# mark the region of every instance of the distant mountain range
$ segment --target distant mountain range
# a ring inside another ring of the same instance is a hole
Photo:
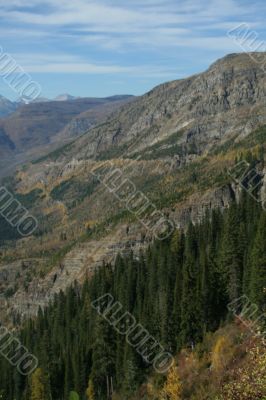
[[[53,100],[60,101],[64,101],[75,100],[77,97],[70,95],[66,93],[64,94],[59,95]]]
[[[41,155],[43,151],[47,151],[46,146],[52,149],[81,134],[99,123],[115,110],[124,104],[132,100],[133,96],[125,95],[102,98],[75,98],[67,94],[59,95],[55,100],[42,99],[28,104],[20,101],[12,102],[2,97],[0,99],[0,155],[1,159],[0,163],[1,175],[5,174],[5,170],[8,166],[8,172],[12,166],[18,162],[31,159],[31,154],[37,155]]]
[[[15,102],[13,102],[4,97],[0,95],[0,117],[3,117],[8,115],[12,113],[19,107],[19,103]]]
[[[61,94],[52,99],[47,98],[43,97],[40,97],[33,101],[35,103],[45,102],[56,101],[69,101],[74,100],[79,98],[81,97],[76,97],[71,95],[67,93],[63,93],[65,94]]]
[[[25,98],[18,98],[17,100],[13,101],[12,101],[1,95],[0,96],[0,117],[4,117],[8,115],[9,115],[15,111],[21,106],[27,104],[25,101]],[[82,97],[73,96],[67,93],[64,93],[59,95],[52,99],[51,99],[44,97],[39,97],[32,101],[31,101],[30,97],[29,100],[28,104],[31,103],[44,103],[57,101],[58,102],[62,102],[71,101],[79,99],[82,99]],[[116,95],[118,96],[113,96],[109,97],[109,99],[114,100],[122,100],[131,96],[127,95]]]

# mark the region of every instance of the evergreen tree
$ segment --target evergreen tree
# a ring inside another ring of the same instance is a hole
[[[87,400],[95,400],[95,394],[94,387],[93,383],[91,379],[89,379],[88,386],[86,390],[86,392]]]
[[[37,368],[33,373],[31,378],[30,391],[30,400],[50,400],[51,398],[49,391],[48,393],[47,385],[47,381],[45,377],[45,375],[42,369],[41,368]]]
[[[250,288],[251,294],[251,298],[254,303],[259,306],[260,310],[263,311],[266,309],[266,212],[263,212],[259,222],[258,228],[252,252],[251,264],[251,283]]]

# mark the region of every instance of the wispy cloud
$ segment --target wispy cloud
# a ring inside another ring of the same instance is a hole
[[[120,46],[126,46],[131,43],[146,44],[158,47],[158,43],[165,46],[177,46],[179,38],[195,36],[204,28],[205,31],[215,29],[215,25],[221,29],[226,28],[231,24],[223,19],[229,18],[249,17],[253,5],[241,4],[235,0],[212,1],[182,0],[178,2],[161,0],[128,2],[112,1],[100,1],[96,2],[84,0],[77,0],[73,3],[66,0],[9,0],[9,2],[0,7],[0,15],[3,19],[23,24],[43,30],[44,27],[51,27],[50,34],[64,35],[67,29],[76,35],[76,39],[89,41],[88,34],[91,43],[95,42],[99,45],[116,48],[118,46],[108,46],[100,40],[106,35]],[[202,43],[209,44],[204,39]],[[119,41],[116,36],[120,35]]]
[[[118,65],[109,63],[109,64],[87,62],[80,56],[65,54],[29,53],[14,53],[12,55],[17,62],[29,73],[54,73],[97,74],[116,74],[120,75],[125,74],[133,76],[152,77],[168,77],[174,74],[178,77],[182,74],[175,68],[164,68],[160,66],[156,66],[150,67],[149,65],[129,66]]]
[[[62,73],[99,75],[99,82],[103,75],[122,76],[134,90],[135,82],[147,80],[156,84],[168,78],[178,78],[204,69],[210,61],[227,53],[239,51],[238,46],[227,35],[227,31],[244,22],[252,28],[264,33],[260,39],[265,39],[264,19],[266,8],[265,0],[255,0],[251,2],[243,0],[173,0],[28,0],[9,0],[0,4],[0,44],[7,52],[11,52],[28,73],[45,74]],[[91,84],[96,86],[95,79]]]

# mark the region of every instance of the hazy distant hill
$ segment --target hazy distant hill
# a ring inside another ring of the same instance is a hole
[[[57,101],[34,102],[29,104],[13,103],[6,101],[5,103],[9,108],[10,114],[12,107],[14,112],[4,118],[0,119],[0,155],[2,159],[5,158],[9,164],[15,163],[19,156],[22,160],[24,154],[28,151],[38,153],[44,150],[42,147],[52,143],[51,150],[57,145],[63,144],[65,140],[69,140],[72,136],[77,136],[96,124],[101,122],[109,114],[125,103],[131,100],[131,96],[115,96],[107,98],[82,98],[71,100]],[[25,161],[28,156],[24,156]],[[78,118],[81,113],[81,119]]]
[[[4,97],[0,95],[0,117],[3,117],[8,115],[12,113],[17,109],[19,105],[15,102],[12,102]]]
[[[67,101],[74,100],[78,97],[73,96],[69,94],[65,93],[65,94],[58,95],[54,100],[57,101]]]

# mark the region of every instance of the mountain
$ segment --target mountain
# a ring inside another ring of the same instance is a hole
[[[33,143],[48,142],[55,138],[72,138],[72,142],[17,169],[17,173],[5,183],[31,211],[39,221],[38,232],[24,241],[16,241],[16,251],[7,245],[3,258],[14,260],[9,266],[10,271],[17,268],[21,260],[32,265],[30,259],[34,257],[33,270],[46,270],[42,280],[33,277],[27,293],[22,287],[9,302],[23,313],[35,313],[39,304],[44,304],[60,289],[65,290],[76,278],[81,280],[104,262],[111,262],[118,252],[125,254],[146,248],[156,235],[152,228],[158,218],[175,227],[185,229],[189,222],[198,223],[206,212],[227,208],[232,201],[239,198],[241,188],[227,171],[242,157],[249,159],[256,165],[260,189],[257,195],[261,201],[266,198],[266,181],[262,158],[265,147],[266,125],[266,84],[264,71],[260,69],[260,62],[266,54],[255,53],[251,57],[247,54],[234,54],[217,61],[206,72],[184,79],[163,84],[141,97],[129,99],[115,111],[103,119],[103,110],[95,106],[108,101],[86,99],[27,106],[16,113],[17,119],[11,118],[6,121],[17,121],[17,130],[12,127],[9,132],[13,143],[25,148]],[[94,127],[90,126],[92,115],[95,111],[93,125],[100,118],[102,122]],[[89,128],[88,132],[75,139],[76,134]],[[81,106],[88,109],[91,103],[91,109],[79,114]],[[54,283],[51,278],[56,274],[60,278]],[[108,179],[114,174],[114,180],[108,186]],[[26,123],[30,124],[27,130],[21,129]],[[62,273],[59,266],[63,264],[65,268]],[[3,260],[3,269],[8,267]],[[31,298],[32,289],[35,297]]]
[[[178,155],[182,158],[191,154],[198,156],[230,138],[242,138],[260,125],[265,123],[266,106],[265,99],[266,87],[264,70],[260,67],[266,53],[254,53],[251,58],[249,54],[232,54],[216,62],[205,72],[186,79],[175,81],[161,85],[117,112],[114,116],[109,117],[104,125],[91,130],[89,137],[85,136],[74,144],[71,156],[81,150],[79,157],[86,154],[86,157],[105,157],[105,152],[112,152],[112,154],[120,157],[127,147],[127,156],[141,153],[141,158],[157,158],[171,153],[176,146],[181,147]],[[173,142],[165,146],[165,141]],[[179,136],[178,140],[175,139],[175,134]],[[156,154],[153,153],[156,147]]]
[[[265,353],[259,337],[250,340],[250,316],[236,318],[247,298],[262,313],[265,308],[266,163],[266,78],[262,67],[266,53],[232,54],[217,61],[206,71],[188,78],[166,83],[137,98],[82,99],[27,105],[1,121],[0,139],[9,153],[31,155],[31,159],[8,178],[3,179],[2,183],[37,221],[36,231],[23,237],[7,221],[13,217],[9,207],[0,216],[0,303],[1,323],[19,328],[24,320],[32,317],[21,333],[31,351],[36,352],[41,365],[30,380],[20,380],[4,360],[0,361],[0,371],[6,378],[0,384],[0,394],[8,400],[25,397],[42,383],[46,398],[68,398],[69,392],[74,390],[84,397],[86,392],[98,400],[108,397],[113,383],[116,399],[152,399],[156,398],[226,400],[231,397],[237,400],[245,398],[263,400],[265,396]],[[161,347],[174,355],[175,364],[166,376],[158,375],[149,364],[117,331],[125,329],[128,324],[108,324],[93,309],[93,301],[107,293],[122,304],[149,333],[149,343]],[[65,144],[48,152],[50,147],[66,140]],[[47,146],[41,155],[37,147]],[[227,307],[240,299],[233,309]],[[255,333],[264,331],[255,327]]]
[[[134,100],[134,96],[114,96],[106,98],[107,102],[91,109],[88,109],[72,119],[65,127],[62,131],[57,134],[54,140],[59,140],[60,137],[65,139],[70,138],[74,138],[80,134],[89,131],[93,127],[101,122],[104,122],[108,115],[110,115],[125,104]]]
[[[69,94],[66,93],[64,94],[59,95],[53,100],[58,101],[68,101],[77,99],[77,97],[69,95]]]
[[[28,104],[33,103],[40,103],[47,102],[51,101],[51,100],[45,97],[37,97],[37,98],[33,100],[29,97],[25,96],[23,98],[19,97],[16,101],[16,104],[19,106]]]
[[[18,106],[16,103],[12,102],[4,97],[0,95],[0,117],[4,117],[12,113],[16,110]]]
[[[109,99],[103,99],[83,98],[85,99],[80,99],[62,102],[55,101],[40,103],[33,103],[26,105],[20,106],[16,112],[7,118],[0,120],[0,126],[1,128],[15,145],[16,152],[21,152],[36,146],[46,144],[52,139],[55,134],[59,132],[74,118],[83,112],[94,109],[100,106],[110,103]]]
[[[131,100],[131,96],[104,98],[87,98],[65,101],[33,102],[29,104],[21,104],[15,112],[3,119],[0,119],[0,130],[2,139],[0,146],[0,155],[7,160],[9,165],[17,163],[30,158],[29,151],[36,155],[41,154],[46,151],[46,146],[51,145],[50,150],[70,139],[84,132],[94,125],[100,122],[110,113],[111,113],[126,102]],[[88,115],[84,114],[78,120],[78,115],[88,111]],[[75,125],[75,131],[70,127]],[[3,168],[1,174],[5,174]]]
[[[29,98],[27,103],[29,104],[30,103],[41,103],[53,101],[48,98],[44,97],[39,97],[37,98],[33,100],[32,100]],[[24,104],[25,104],[25,98],[19,101],[23,102],[21,103]]]

